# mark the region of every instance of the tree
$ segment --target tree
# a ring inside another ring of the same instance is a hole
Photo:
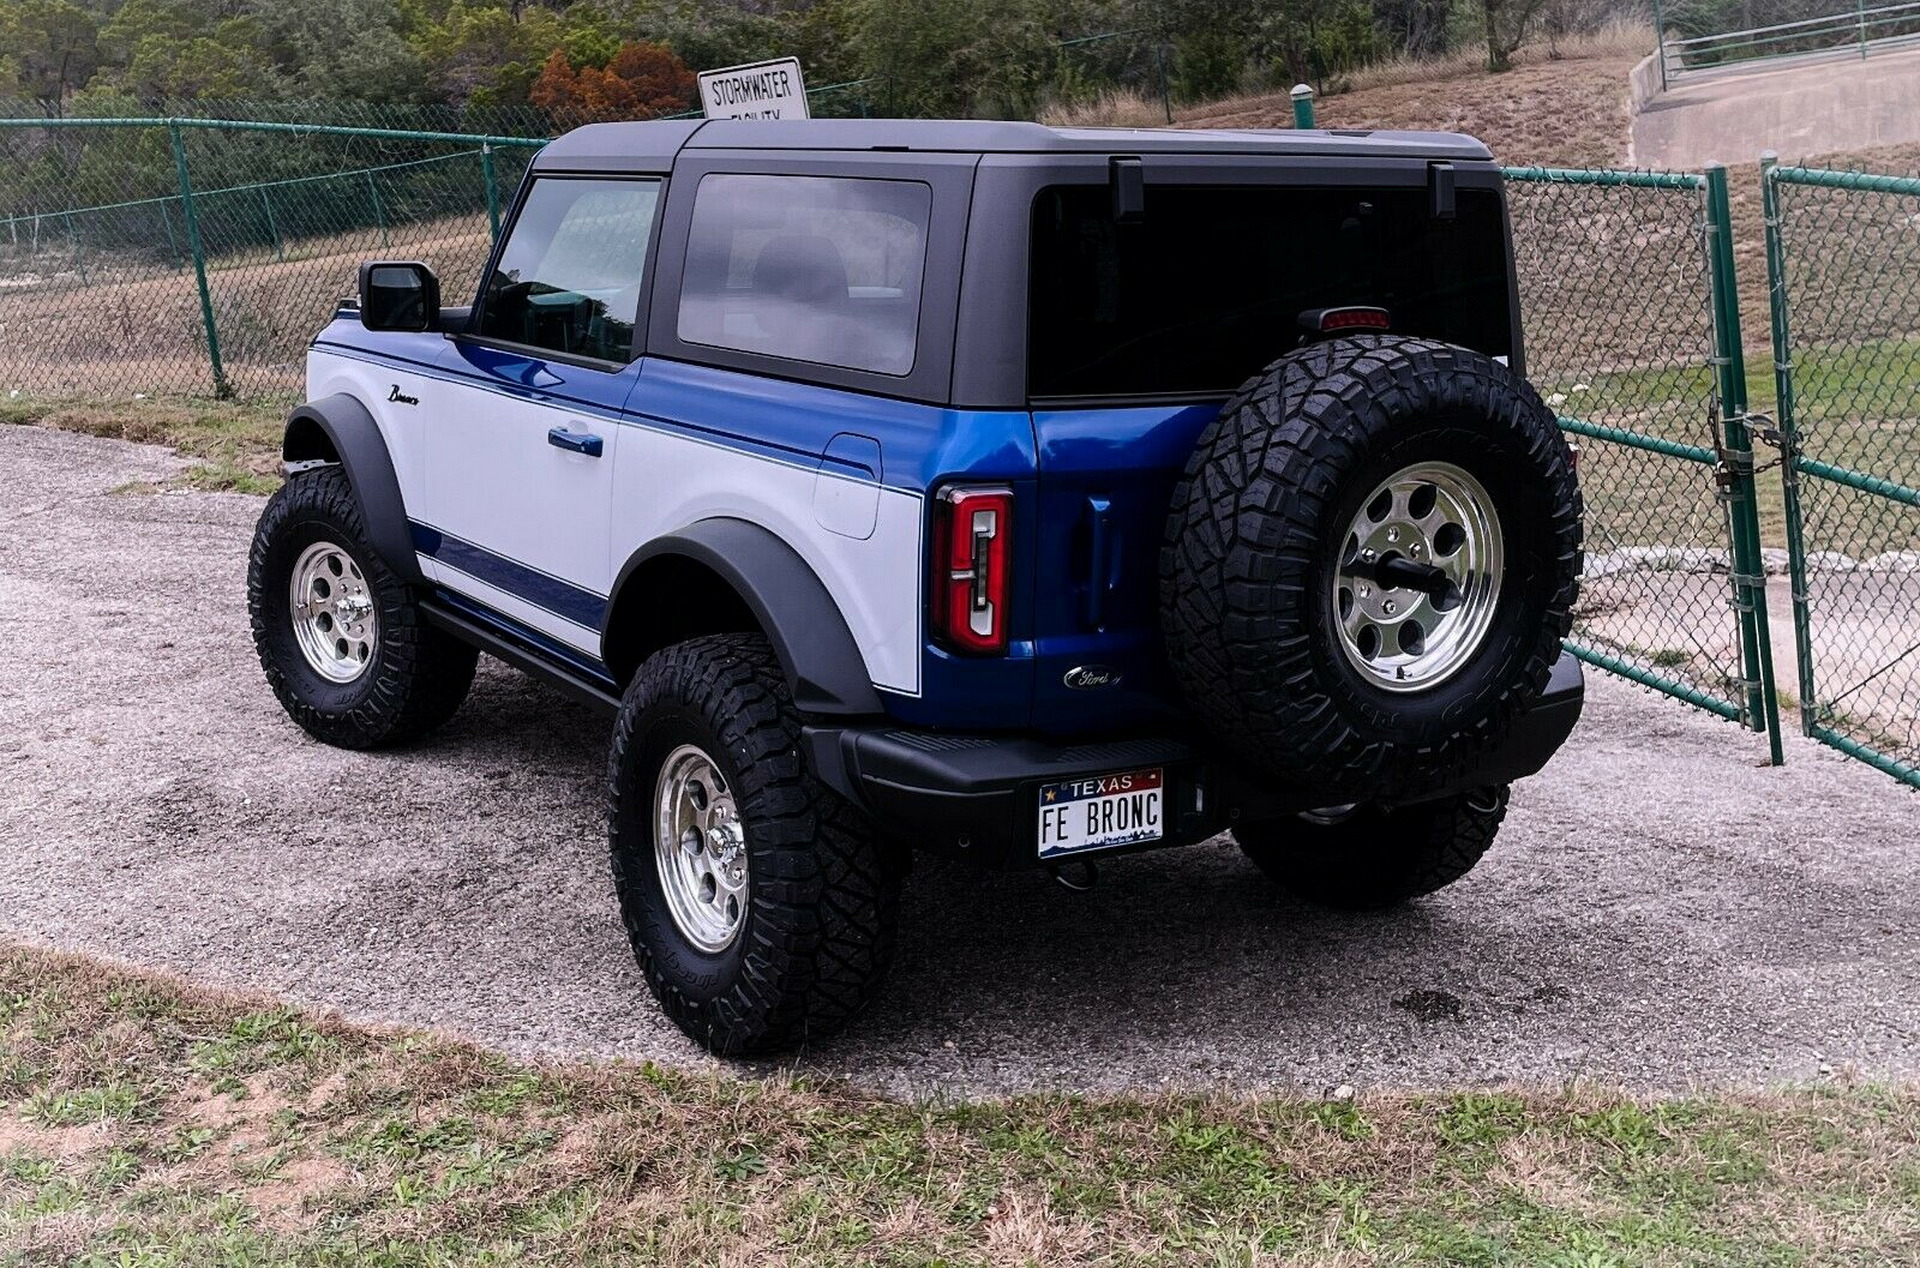
[[[1031,112],[1060,63],[1059,40],[1085,31],[1062,27],[1063,7],[1050,0],[856,0],[850,35],[863,76],[885,80],[892,109],[907,116],[958,117],[982,114],[1016,118]]]
[[[1501,73],[1512,68],[1512,55],[1524,41],[1529,27],[1544,0],[1482,0],[1484,30],[1488,53],[1488,70]]]
[[[416,102],[427,96],[421,59],[399,31],[395,9],[384,0],[308,0],[276,4],[268,0],[252,0],[270,52],[300,95],[317,100],[352,99],[376,102]]]
[[[553,50],[528,93],[532,104],[556,114],[589,119],[643,119],[686,110],[696,104],[696,75],[664,45],[643,41],[626,42],[604,68],[587,65],[575,68],[563,48]]]
[[[143,42],[156,37],[181,44],[204,34],[214,19],[204,6],[192,0],[127,0],[100,30],[98,42],[103,62],[120,67],[128,65]]]
[[[1436,56],[1449,51],[1453,10],[1452,0],[1374,0],[1372,7],[1375,21],[1383,41],[1391,51],[1413,58]]]
[[[215,34],[181,40],[162,34],[145,35],[134,48],[121,78],[121,87],[140,101],[154,103],[187,98],[222,100],[268,99],[281,95],[283,86],[273,65],[261,54],[258,28],[245,18],[222,23]]]
[[[414,46],[423,63],[430,93],[437,99],[454,103],[517,104],[523,101],[548,52],[565,42],[561,23],[546,9],[528,10],[518,22],[506,8],[479,0],[455,0],[440,21],[425,24],[415,35]]]
[[[85,84],[98,65],[98,27],[91,15],[68,0],[12,0],[0,10],[0,47],[5,49],[6,94],[33,98],[48,117],[60,117],[68,95]]]

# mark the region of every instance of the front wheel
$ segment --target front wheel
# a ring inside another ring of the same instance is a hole
[[[326,466],[296,474],[269,500],[258,523],[249,557],[248,600],[254,643],[269,684],[292,720],[320,740],[344,748],[369,749],[411,740],[448,720],[466,697],[476,669],[477,651],[426,621],[411,586],[386,568],[370,544],[353,490],[339,466]]]
[[[785,1050],[840,1029],[868,1004],[891,962],[902,868],[899,859],[859,811],[809,774],[799,753],[801,721],[774,653],[759,635],[719,635],[692,640],[658,652],[643,665],[625,693],[610,752],[610,842],[615,885],[634,954],[661,1008],[691,1037],[720,1056]]]
[[[1500,785],[1414,805],[1386,808],[1375,805],[1344,806],[1282,820],[1236,826],[1232,833],[1245,854],[1276,884],[1310,903],[1342,910],[1369,910],[1393,906],[1442,888],[1467,875],[1490,847],[1506,814],[1510,788]]]

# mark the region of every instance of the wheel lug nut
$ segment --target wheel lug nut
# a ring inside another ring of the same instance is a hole
[[[1383,612],[1387,615],[1393,615],[1396,610],[1396,604],[1393,600],[1388,600],[1383,603]]]
[[[1359,597],[1364,599],[1371,596],[1371,591],[1370,586],[1362,585],[1358,587],[1358,593]]]
[[[1396,527],[1388,530],[1386,535],[1388,542],[1396,542],[1399,540],[1400,530]]]

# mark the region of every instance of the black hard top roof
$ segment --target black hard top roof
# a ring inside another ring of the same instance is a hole
[[[546,145],[534,159],[537,168],[583,170],[663,170],[680,151],[750,150],[839,151],[875,150],[994,154],[1167,154],[1412,158],[1424,160],[1488,161],[1492,155],[1481,141],[1454,133],[1398,131],[1125,129],[1115,128],[1056,128],[1030,122],[864,119],[814,120],[675,120],[592,124],[574,130]]]

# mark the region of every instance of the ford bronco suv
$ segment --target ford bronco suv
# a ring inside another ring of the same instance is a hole
[[[663,1009],[699,1042],[725,1054],[780,1050],[833,1031],[862,1009],[888,966],[908,849],[1088,882],[1095,858],[1231,835],[1257,868],[1297,896],[1341,907],[1380,907],[1440,888],[1468,872],[1495,837],[1513,781],[1537,771],[1569,735],[1583,700],[1580,667],[1562,652],[1581,561],[1581,503],[1568,445],[1526,380],[1502,179],[1479,142],[1441,133],[1066,131],[1021,122],[847,121],[614,123],[582,127],[539,151],[470,306],[443,306],[438,280],[418,262],[376,262],[309,352],[307,398],[285,427],[286,482],[261,516],[248,571],[252,630],[268,680],[294,721],[324,742],[363,749],[414,739],[456,712],[483,651],[611,712],[609,832],[615,888],[634,951]]]

